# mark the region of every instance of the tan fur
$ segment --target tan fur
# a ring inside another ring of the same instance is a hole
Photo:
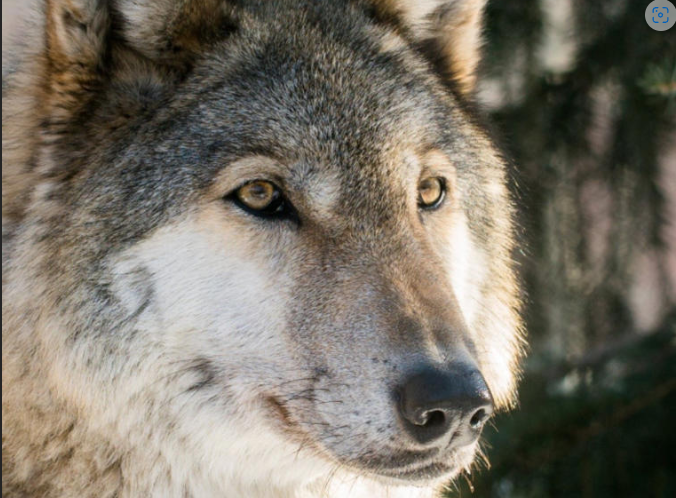
[[[399,413],[401,384],[421,367],[445,370],[461,362],[471,363],[487,384],[498,408],[513,406],[523,348],[518,285],[510,255],[515,246],[513,205],[509,195],[504,161],[460,100],[471,98],[479,46],[482,0],[312,2],[227,2],[187,0],[47,0],[16,65],[3,70],[3,491],[4,497],[131,497],[430,498],[475,461],[477,440],[457,444],[450,431],[432,448],[410,437]],[[246,182],[259,179],[275,183],[286,200],[278,217],[254,213],[238,204],[234,192]],[[418,183],[430,174],[445,179],[447,200],[433,211],[418,205]],[[425,39],[443,51],[444,69],[421,46]]]
[[[481,24],[482,12],[487,0],[427,0],[416,2],[405,0],[374,0],[375,5],[388,14],[401,18],[405,27],[409,29],[415,39],[420,40],[436,39],[436,49],[441,52],[448,75],[457,82],[460,91],[468,95],[473,93],[476,83],[476,70],[480,58],[481,42]]]

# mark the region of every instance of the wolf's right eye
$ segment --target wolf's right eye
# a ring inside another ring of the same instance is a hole
[[[428,177],[421,180],[418,186],[418,205],[422,208],[428,210],[435,209],[440,206],[444,199],[446,187],[445,182],[442,178],[436,177]]]
[[[265,180],[254,180],[244,184],[235,191],[230,198],[241,208],[254,215],[262,217],[283,217],[291,213],[290,205],[278,187],[272,182]]]

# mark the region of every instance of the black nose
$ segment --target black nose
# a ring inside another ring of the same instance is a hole
[[[493,402],[492,397],[483,377],[476,367],[461,364],[444,371],[429,369],[417,373],[408,378],[399,391],[399,408],[406,431],[413,439],[422,444],[431,443],[452,432],[453,445],[466,445],[477,439],[485,422],[493,412]]]

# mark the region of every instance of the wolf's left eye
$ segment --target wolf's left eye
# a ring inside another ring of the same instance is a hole
[[[232,199],[239,207],[252,214],[261,217],[280,217],[290,212],[290,206],[279,188],[272,182],[265,180],[254,180],[246,183],[237,189],[232,195]]]
[[[444,179],[437,177],[428,177],[421,180],[418,185],[418,204],[421,209],[434,209],[440,206],[445,197],[446,187]]]

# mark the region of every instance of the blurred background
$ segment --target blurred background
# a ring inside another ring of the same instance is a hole
[[[518,410],[497,418],[486,430],[485,452],[489,461],[451,486],[449,496],[492,498],[668,498],[676,497],[676,27],[664,33],[650,30],[643,16],[649,0],[491,0],[487,11],[486,48],[479,98],[513,162],[512,175],[521,210],[522,251],[517,255],[527,292],[526,319],[531,349],[525,368]],[[2,0],[3,40],[17,28],[16,15],[26,1]]]
[[[514,412],[497,417],[492,428],[487,426],[485,452],[490,462],[452,486],[449,496],[488,498],[639,497],[670,498],[676,496],[676,28],[660,33],[648,27],[643,14],[650,0],[490,0],[487,13],[486,47],[480,98],[513,162],[512,175],[521,210],[523,250],[518,256],[527,292],[526,319],[531,347],[520,392],[520,406]]]

